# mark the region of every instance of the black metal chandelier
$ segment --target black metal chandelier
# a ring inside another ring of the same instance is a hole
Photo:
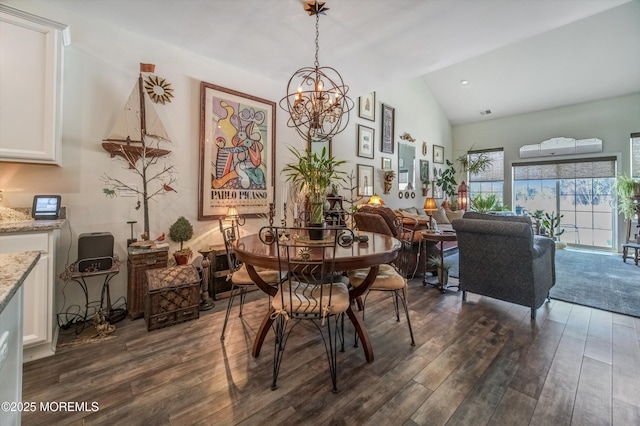
[[[328,140],[345,129],[349,120],[349,113],[354,106],[353,100],[347,96],[348,88],[338,71],[331,67],[320,67],[318,58],[319,44],[319,15],[324,14],[329,9],[325,7],[325,2],[314,1],[306,2],[304,7],[310,16],[316,16],[315,57],[315,61],[313,67],[305,67],[298,70],[291,77],[287,86],[287,95],[280,100],[280,107],[289,113],[288,126],[296,129],[305,140],[316,142]]]

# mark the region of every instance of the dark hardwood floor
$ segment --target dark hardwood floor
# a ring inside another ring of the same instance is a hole
[[[119,322],[115,338],[80,346],[59,348],[55,356],[24,365],[23,401],[97,403],[98,411],[40,411],[23,413],[23,425],[83,424],[172,425],[356,424],[385,425],[640,425],[640,319],[556,301],[542,305],[535,322],[530,321],[528,308],[470,294],[468,303],[461,302],[461,294],[451,291],[443,295],[415,279],[410,282],[410,306],[416,346],[411,347],[405,319],[395,322],[392,299],[386,294],[373,294],[368,298],[366,324],[372,338],[376,361],[366,364],[362,348],[353,348],[353,328],[346,320],[347,350],[338,354],[338,394],[332,393],[325,351],[316,329],[306,325],[295,329],[285,353],[277,390],[270,390],[274,339],[270,334],[258,359],[250,356],[251,344],[267,306],[267,297],[254,291],[240,320],[234,307],[225,342],[219,341],[226,300],[218,301],[215,310],[205,313],[197,320],[147,333],[143,320]]]

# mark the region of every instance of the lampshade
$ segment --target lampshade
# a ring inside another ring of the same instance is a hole
[[[384,201],[376,194],[375,194],[371,196],[367,203],[367,205],[377,206],[381,206],[384,205]]]
[[[438,209],[437,204],[435,198],[429,197],[427,198],[426,198],[423,209],[426,211],[434,211]]]
[[[287,123],[288,127],[295,128],[304,139],[310,142],[318,142],[328,140],[345,129],[349,120],[349,112],[354,106],[354,102],[346,95],[349,89],[336,69],[327,66],[321,67],[318,60],[319,44],[319,15],[325,14],[328,9],[323,2],[314,1],[305,2],[304,8],[310,16],[316,16],[315,61],[313,66],[301,68],[294,73],[287,84],[287,95],[280,100],[280,107],[289,113]]]
[[[464,210],[466,211],[468,207],[468,187],[465,182],[466,181],[462,181],[458,188],[458,209],[460,210]]]
[[[226,217],[228,218],[226,219],[237,219],[239,216],[239,214],[236,206],[230,206],[228,209]]]

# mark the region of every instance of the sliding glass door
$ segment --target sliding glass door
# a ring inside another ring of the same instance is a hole
[[[538,209],[548,213],[559,212],[564,216],[561,221],[561,229],[565,229],[560,239],[568,244],[597,248],[613,248],[614,224],[616,210],[614,193],[615,173],[615,158],[598,158],[598,159],[520,163],[513,163],[513,183],[514,205],[522,208],[530,215]]]

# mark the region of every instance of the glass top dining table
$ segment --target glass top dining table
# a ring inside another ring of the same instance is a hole
[[[350,288],[349,293],[351,302],[364,294],[375,280],[380,265],[394,260],[400,247],[400,241],[395,238],[386,235],[369,232],[359,232],[358,235],[366,235],[368,239],[367,243],[355,242],[346,246],[337,246],[335,256],[335,271],[345,271],[364,268],[370,268],[368,275],[361,285],[355,288]],[[237,258],[245,264],[248,272],[254,283],[264,292],[273,297],[277,292],[277,288],[264,282],[256,272],[255,267],[278,270],[278,257],[276,251],[276,244],[269,245],[262,242],[258,234],[241,237],[236,243],[235,248]],[[353,312],[353,303],[350,304],[347,314],[361,340],[366,360],[370,363],[374,360],[373,350],[370,338],[361,317]],[[256,336],[252,351],[254,357],[259,356],[260,350],[273,321],[272,314],[275,310],[271,307],[265,315]]]

